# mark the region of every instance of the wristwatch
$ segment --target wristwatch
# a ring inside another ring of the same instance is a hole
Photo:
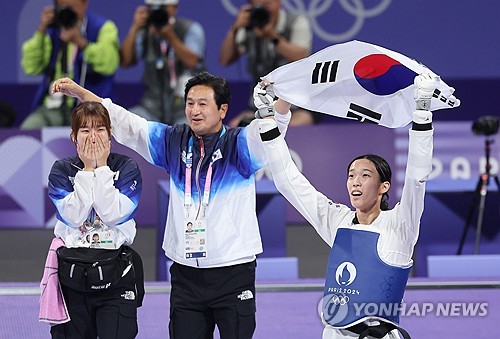
[[[276,37],[271,40],[274,46],[277,46],[279,44],[281,37],[282,36],[277,35]]]

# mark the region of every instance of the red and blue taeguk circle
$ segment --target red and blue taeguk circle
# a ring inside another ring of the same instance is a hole
[[[376,95],[390,95],[413,84],[414,79],[417,74],[406,66],[402,65],[399,61],[395,60],[384,54],[372,54],[362,58],[356,62],[353,69],[355,78],[364,89]]]

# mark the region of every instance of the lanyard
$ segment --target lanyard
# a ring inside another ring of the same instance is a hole
[[[177,77],[175,67],[175,52],[173,48],[169,45],[168,41],[162,39],[158,41],[159,46],[157,51],[156,64],[156,68],[159,70],[163,69],[166,60],[169,73],[169,84],[171,89],[175,89],[177,85]]]
[[[191,136],[188,142],[188,152],[186,156],[186,162],[185,185],[185,194],[184,205],[188,218],[189,216],[189,211],[192,204],[191,198],[192,192],[192,187],[191,180],[192,176],[193,154],[192,147],[193,149],[193,137]],[[212,167],[214,161],[218,159],[215,153],[221,137],[225,134],[226,130],[223,125],[222,131],[220,135],[214,148],[214,150],[207,172],[205,183],[203,196],[202,200],[202,204],[205,211],[208,206],[209,202],[211,185],[213,168]],[[201,163],[204,157],[204,146],[201,149],[201,156],[199,162],[200,167]]]

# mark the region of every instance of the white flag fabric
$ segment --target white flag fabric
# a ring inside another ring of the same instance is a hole
[[[425,72],[439,78],[438,84],[431,101],[430,111],[446,108],[458,107],[461,103],[453,94],[454,88],[450,87],[428,68],[415,60],[396,52],[376,45],[354,40],[349,42],[328,47],[304,59],[281,66],[262,78],[265,82],[272,82],[277,96],[299,107],[339,117],[355,119],[360,121],[378,124],[391,128],[403,127],[410,122],[416,106],[414,98],[414,77]]]

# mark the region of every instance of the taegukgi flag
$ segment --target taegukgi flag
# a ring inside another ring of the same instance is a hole
[[[414,80],[415,76],[424,73],[440,77],[417,61],[394,51],[376,45],[354,40],[349,42],[328,47],[304,59],[279,67],[261,79],[267,82],[272,82],[275,94],[279,97],[297,106],[339,117],[356,119],[362,122],[369,122],[392,128],[406,126],[411,120],[415,106],[414,93],[415,89]],[[453,95],[454,89],[439,79],[431,103],[430,111],[446,108],[459,107],[460,101]]]

